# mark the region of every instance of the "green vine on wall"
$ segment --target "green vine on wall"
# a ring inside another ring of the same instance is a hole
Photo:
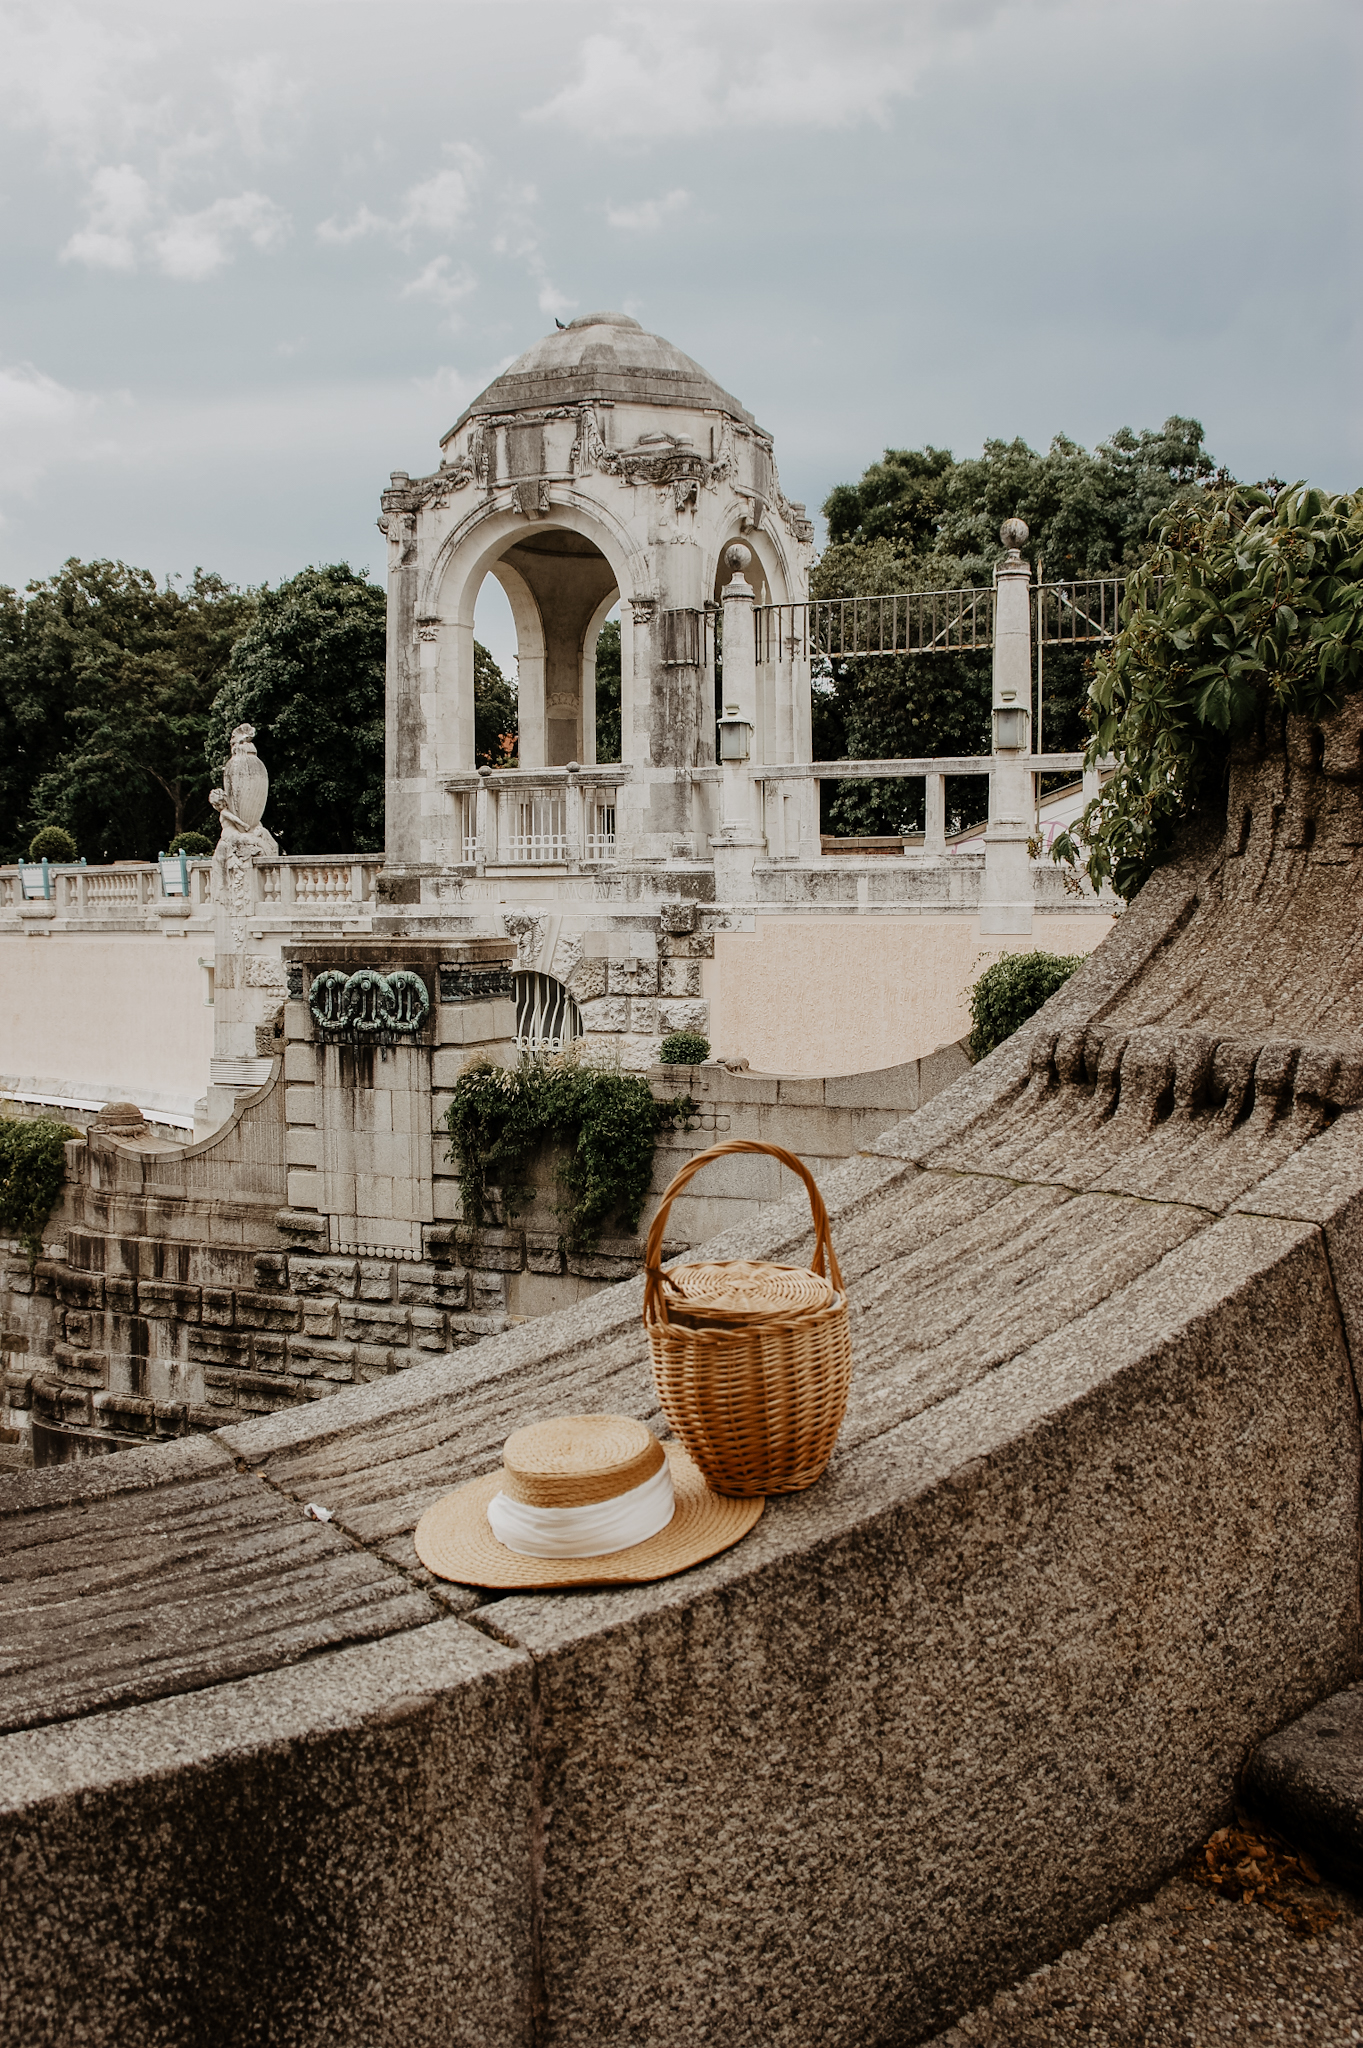
[[[524,1056],[517,1067],[501,1067],[488,1060],[476,1060],[459,1076],[445,1119],[452,1142],[449,1158],[457,1166],[465,1219],[478,1226],[488,1220],[489,1188],[498,1188],[506,1219],[528,1206],[536,1192],[524,1179],[531,1156],[547,1142],[562,1146],[565,1155],[556,1173],[565,1198],[558,1206],[570,1243],[593,1246],[609,1219],[616,1216],[628,1234],[636,1229],[649,1188],[657,1132],[695,1113],[689,1097],[659,1103],[643,1079],[611,1069],[591,1066],[570,1054],[547,1057]]]
[[[82,1134],[54,1117],[25,1118],[0,1112],[0,1234],[19,1238],[33,1267],[41,1250],[42,1231],[62,1190],[66,1168],[64,1145]]]

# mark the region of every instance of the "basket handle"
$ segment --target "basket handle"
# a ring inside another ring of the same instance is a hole
[[[827,1208],[812,1175],[799,1158],[782,1147],[762,1141],[738,1139],[725,1142],[698,1153],[681,1167],[665,1190],[648,1234],[645,1255],[644,1319],[667,1324],[666,1277],[660,1264],[663,1234],[673,1200],[702,1167],[725,1156],[740,1153],[758,1153],[772,1156],[803,1180],[809,1196],[816,1240],[809,1270],[821,1277],[828,1277],[838,1294],[844,1291],[842,1275],[831,1244]]]

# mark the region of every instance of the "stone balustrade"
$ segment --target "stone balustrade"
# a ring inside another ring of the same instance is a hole
[[[154,926],[158,918],[210,915],[213,901],[213,860],[201,857],[184,863],[188,894],[168,894],[158,862],[119,862],[107,866],[51,867],[48,871],[49,896],[25,897],[20,866],[0,866],[0,929],[37,921],[68,927],[131,919]],[[263,857],[250,865],[254,888],[253,903],[273,914],[334,914],[339,907],[372,905],[382,853]]]

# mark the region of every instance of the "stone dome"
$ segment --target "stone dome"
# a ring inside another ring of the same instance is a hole
[[[467,408],[445,438],[446,442],[472,417],[578,404],[597,398],[643,405],[721,410],[751,428],[755,423],[750,413],[699,365],[661,337],[648,332],[634,319],[619,312],[601,311],[584,315],[544,337],[503,372]]]

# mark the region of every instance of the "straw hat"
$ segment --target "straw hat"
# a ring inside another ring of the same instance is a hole
[[[734,1545],[755,1525],[764,1505],[762,1498],[734,1499],[713,1493],[679,1444],[664,1445],[640,1422],[627,1416],[564,1416],[516,1430],[505,1442],[502,1468],[466,1483],[431,1506],[418,1523],[414,1541],[419,1558],[436,1576],[475,1586],[498,1589],[624,1585],[669,1577]],[[592,1510],[617,1501],[620,1509],[602,1512],[627,1517],[640,1497],[656,1502],[664,1467],[670,1475],[674,1504],[671,1518],[651,1536],[603,1555],[527,1555],[500,1540],[488,1518],[490,1506],[501,1523],[552,1526],[552,1540],[575,1541],[565,1510]],[[560,1536],[559,1521],[571,1532]]]

